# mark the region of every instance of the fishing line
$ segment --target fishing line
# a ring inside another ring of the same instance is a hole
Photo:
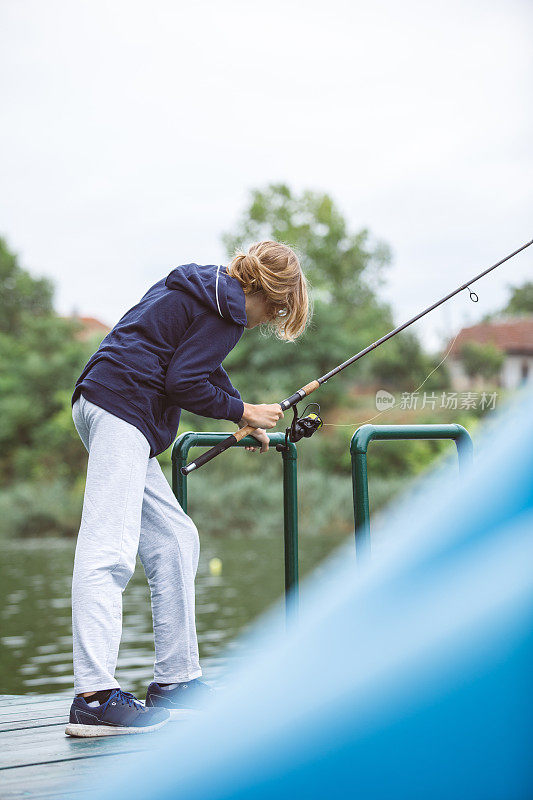
[[[344,427],[358,427],[361,425],[369,423],[378,418],[383,414],[388,412],[397,407],[396,401],[393,405],[388,408],[382,410],[372,417],[362,422],[356,423],[346,423],[340,424],[323,422],[323,426]],[[460,332],[458,332],[445,355],[436,367],[429,373],[421,384],[414,390],[410,394],[414,395],[424,386],[427,381],[439,368],[446,360],[451,352]]]

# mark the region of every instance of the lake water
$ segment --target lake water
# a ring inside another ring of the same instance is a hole
[[[56,538],[0,542],[0,694],[68,692],[72,686],[70,587],[75,541]],[[236,651],[235,640],[261,613],[283,595],[283,537],[252,538],[233,532],[230,538],[202,536],[200,561],[196,584],[197,626],[204,677],[217,683],[229,658]],[[149,593],[140,562],[124,594],[123,634],[116,677],[124,688],[142,694],[151,678],[154,654]],[[315,568],[345,537],[345,533],[332,531],[326,536],[300,537],[300,570],[301,576]],[[222,560],[223,568],[219,578],[210,574],[208,561],[216,556]],[[280,614],[280,629],[284,619]]]

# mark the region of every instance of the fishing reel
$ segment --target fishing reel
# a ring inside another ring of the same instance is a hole
[[[317,403],[310,403],[305,408],[302,417],[299,417],[297,406],[293,406],[293,419],[290,426],[285,430],[285,444],[276,446],[278,450],[287,449],[289,441],[295,443],[299,441],[303,438],[309,438],[318,430],[323,426],[323,421],[320,415],[320,405]],[[306,413],[311,406],[316,406],[317,412]]]

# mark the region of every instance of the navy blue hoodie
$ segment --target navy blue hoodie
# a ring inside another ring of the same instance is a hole
[[[152,457],[170,447],[177,433],[182,408],[200,415],[239,422],[243,415],[244,405],[221,363],[239,340],[246,324],[245,296],[239,281],[227,274],[223,266],[187,264],[176,268],[169,275],[152,286],[140,301],[124,315],[101,343],[97,351],[88,362],[77,382],[72,398],[73,404],[81,392],[90,401],[139,428],[150,443]]]

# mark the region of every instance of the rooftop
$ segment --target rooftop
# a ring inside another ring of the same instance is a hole
[[[97,335],[98,335],[102,338],[112,329],[107,325],[96,318],[74,315],[67,318],[79,323],[81,327],[77,334],[77,338],[82,341],[86,341]]]
[[[533,355],[533,316],[529,317],[517,317],[484,322],[462,329],[459,333],[451,350],[451,356],[458,356],[463,345],[468,342],[474,342],[482,344],[492,344],[508,354]]]

